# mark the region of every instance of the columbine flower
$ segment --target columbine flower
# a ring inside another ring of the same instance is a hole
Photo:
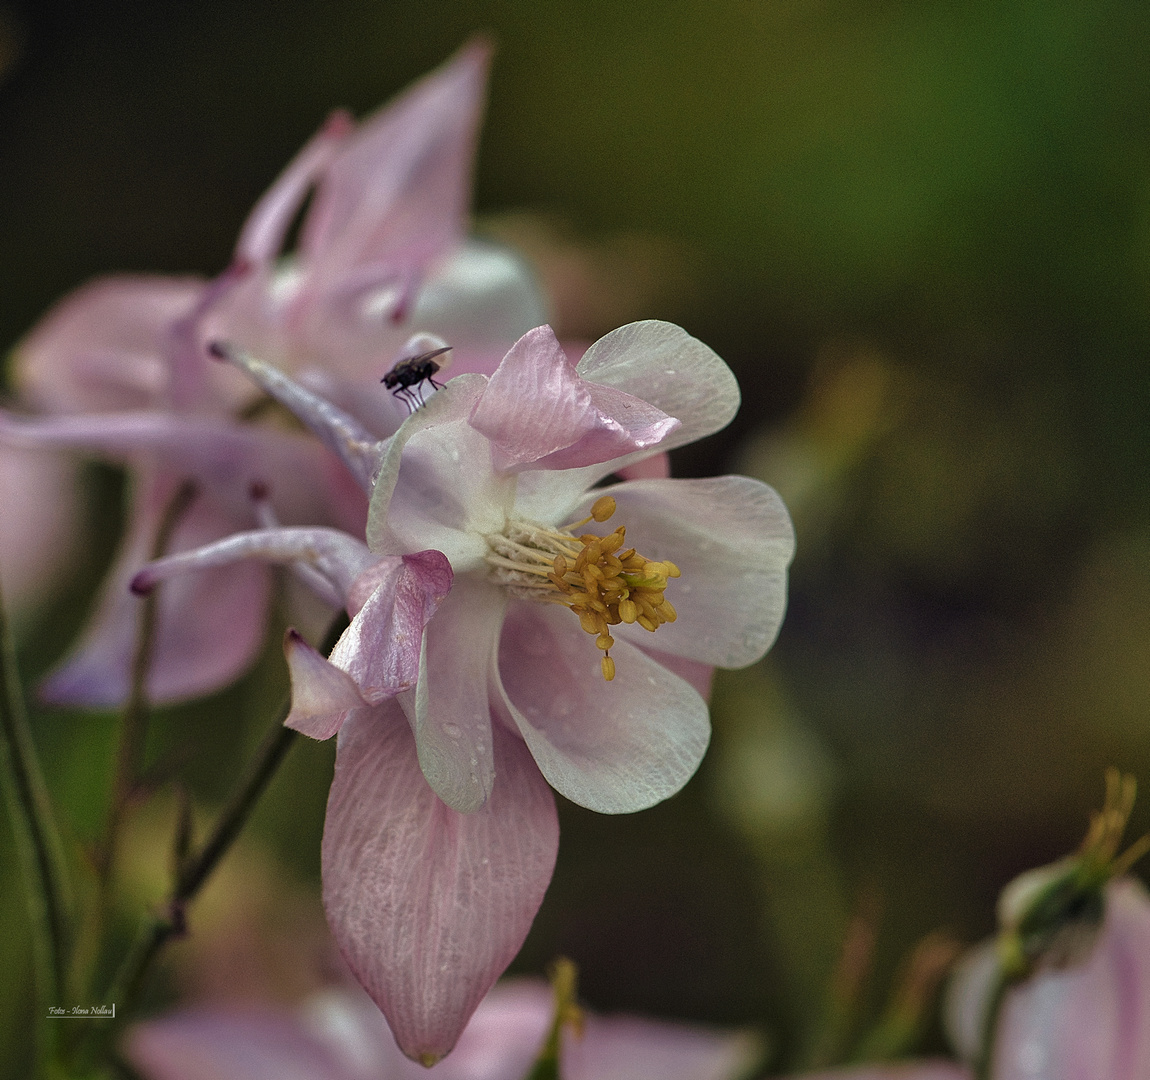
[[[741,476],[694,480],[647,479],[594,487],[612,474],[721,428],[738,408],[738,388],[729,370],[711,350],[670,323],[646,322],[623,327],[598,341],[573,368],[547,326],[524,335],[490,378],[469,373],[450,380],[386,442],[377,442],[350,417],[264,363],[221,349],[317,432],[372,492],[366,545],[334,530],[273,529],[244,534],[149,565],[133,583],[140,591],[172,575],[252,556],[301,564],[324,587],[344,596],[352,622],[329,659],[288,636],[294,702],[288,723],[320,738],[342,729],[324,837],[325,905],[336,937],[353,971],[388,1017],[404,1052],[433,1061],[450,1049],[470,1012],[519,948],[550,879],[558,837],[554,806],[542,777],[573,802],[608,814],[642,810],[678,791],[700,762],[710,735],[704,692],[711,667],[749,665],[768,649],[781,622],[793,536],[785,508],[770,487]]]
[[[310,999],[298,1013],[273,1009],[218,1011],[194,1008],[132,1027],[126,1041],[126,1055],[146,1080],[283,1080],[287,1076],[315,1080],[414,1080],[429,1076],[443,1080],[524,1080],[545,1038],[552,1014],[551,993],[544,983],[522,980],[497,985],[478,1007],[451,1057],[429,1071],[402,1056],[381,1018],[368,1000],[341,990],[329,990]],[[631,1017],[602,1017],[585,1013],[583,1036],[563,1039],[562,1080],[739,1080],[755,1063],[759,1050],[753,1036]]]
[[[147,556],[164,508],[182,479],[196,479],[200,494],[175,532],[173,549],[188,549],[254,524],[247,492],[254,480],[275,485],[278,510],[288,519],[361,529],[366,503],[331,459],[308,439],[237,421],[237,413],[252,402],[251,384],[203,357],[203,341],[223,336],[325,382],[326,392],[355,400],[337,379],[374,385],[414,332],[446,333],[456,348],[456,370],[492,370],[508,343],[544,317],[538,291],[520,262],[498,249],[463,241],[470,174],[489,54],[487,45],[477,42],[359,127],[339,113],[311,140],[257,204],[241,232],[232,265],[212,283],[193,278],[117,277],[91,283],[59,303],[16,349],[17,379],[25,401],[48,415],[33,418],[0,412],[0,439],[20,446],[74,449],[130,466],[133,479],[131,519],[95,614],[74,653],[48,678],[43,695],[59,703],[114,704],[126,696],[137,612],[125,586]],[[251,662],[262,640],[269,583],[266,568],[250,565],[215,571],[195,592],[177,587],[162,598],[149,689],[154,700],[174,700],[206,692],[232,680]],[[379,431],[394,431],[407,411],[385,395],[377,397],[371,421]],[[311,189],[316,195],[301,227],[298,250],[283,258],[280,253],[293,220]]]

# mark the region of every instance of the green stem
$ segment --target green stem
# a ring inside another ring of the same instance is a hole
[[[974,1068],[975,1080],[992,1080],[994,1059],[1000,1016],[1007,991],[1018,981],[1001,971],[997,971],[983,1022],[980,1053]]]
[[[25,713],[11,635],[0,596],[0,725],[4,734],[0,742],[0,775],[20,859],[31,928],[36,977],[36,1023],[39,1030],[38,1050],[42,1063],[51,1052],[53,1032],[45,1026],[49,1005],[57,1005],[67,963],[71,920],[71,894],[64,849]]]

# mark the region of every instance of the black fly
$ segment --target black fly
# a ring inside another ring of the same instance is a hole
[[[435,380],[434,375],[447,366],[449,360],[440,361],[436,359],[451,350],[452,346],[446,346],[399,360],[390,371],[384,375],[381,381],[395,396],[402,399],[412,413],[424,403],[422,394],[416,392],[422,383],[429,382],[434,389],[440,389],[444,385]]]

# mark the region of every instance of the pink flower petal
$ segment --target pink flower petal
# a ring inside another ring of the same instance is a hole
[[[679,422],[633,395],[582,380],[571,366],[549,326],[540,326],[521,337],[507,354],[490,381],[471,418],[472,426],[492,440],[495,468],[507,470],[534,464],[536,468],[569,469],[600,463],[659,445]]]
[[[425,628],[451,589],[452,573],[447,559],[438,551],[426,551],[407,556],[384,558],[357,579],[358,586],[373,579],[379,583],[355,615],[331,655],[331,662],[347,672],[366,701],[373,704],[415,687],[419,676],[421,647]]]
[[[305,642],[295,630],[289,630],[285,640],[285,650],[291,682],[291,712],[284,722],[286,726],[318,740],[325,740],[337,733],[351,711],[367,704],[351,676],[333,664]]]
[[[258,1007],[229,1012],[190,1010],[132,1026],[125,1039],[124,1054],[136,1070],[148,1080],[354,1080],[322,1042],[308,1035],[293,1016]]]
[[[338,110],[332,114],[317,133],[308,141],[281,173],[274,183],[256,203],[245,222],[238,240],[235,253],[238,259],[259,263],[269,263],[280,254],[284,240],[293,220],[309,190],[353,130],[354,123],[347,113]]]
[[[995,1055],[995,1080],[1026,1080],[1039,1075],[1045,1080],[1145,1080],[1150,1074],[1150,900],[1143,886],[1131,878],[1107,886],[1105,919],[1092,953],[1084,963],[1061,971],[1042,972],[1010,992],[1000,1022]]]
[[[418,748],[419,763],[431,788],[451,808],[464,814],[478,810],[489,799],[495,781],[488,682],[506,601],[503,591],[481,579],[469,576],[458,578],[435,618],[427,626],[417,688],[400,696],[399,701],[411,721]]]
[[[262,643],[270,584],[267,567],[244,562],[171,582],[161,592],[155,647],[148,687],[153,702],[170,702],[200,695],[232,682],[250,664]],[[53,703],[114,706],[123,702],[128,692],[141,601],[128,590],[128,583],[145,560],[153,542],[158,520],[178,481],[168,473],[143,478],[135,495],[132,521],[116,563],[105,582],[98,608],[73,653],[45,680],[41,696]],[[172,543],[175,550],[190,548],[236,529],[237,521],[206,491],[195,500],[176,530]]]
[[[805,1074],[795,1080],[974,1080],[973,1075],[966,1069],[951,1062],[939,1061],[918,1061],[844,1068]]]
[[[558,844],[558,827],[553,798],[522,742],[500,728],[494,734],[499,783],[482,809],[469,815],[452,811],[433,794],[420,770],[410,730],[396,704],[390,702],[352,715],[341,731],[323,841],[324,902],[334,935],[357,978],[387,1016],[400,1047],[411,1057],[431,1064],[450,1051],[478,1003],[521,946],[550,880]]]
[[[561,794],[578,804],[603,813],[624,813],[645,809],[677,792],[695,772],[708,745],[710,730],[707,706],[694,688],[631,645],[618,640],[612,648],[617,673],[610,684],[601,677],[600,654],[592,636],[583,632],[574,614],[556,606],[515,601],[509,609],[500,642],[498,671],[502,684],[503,702],[547,779]]]
[[[679,615],[652,635],[637,625],[616,627],[612,633],[639,644],[715,666],[739,668],[760,659],[775,639],[785,611],[787,571],[794,549],[794,531],[785,507],[773,488],[741,475],[701,479],[633,481],[587,494],[585,506],[607,490],[616,500],[617,510],[611,522],[626,525],[626,542],[648,558],[672,560],[683,575],[670,581],[666,593]]]
[[[671,476],[670,459],[666,452],[653,455],[631,465],[625,466],[617,470],[620,477],[625,480],[656,479],[666,479]]]
[[[724,1032],[693,1025],[671,1023],[628,1017],[604,1017],[588,1015],[582,1039],[569,1035],[563,1041],[562,1077],[566,1080],[733,1080],[750,1075],[762,1055],[762,1049],[755,1038],[743,1032]]]
[[[416,83],[359,128],[326,171],[301,235],[301,250],[314,276],[314,289],[336,289],[359,268],[383,267],[418,270],[460,238],[464,230],[473,160],[491,50],[486,43],[477,41],[465,47],[442,67]]]
[[[161,404],[168,391],[170,374],[165,358],[170,324],[193,309],[205,284],[201,279],[134,276],[118,276],[95,280],[68,295],[50,310],[16,348],[16,382],[27,399],[43,409],[62,412],[137,409]]]

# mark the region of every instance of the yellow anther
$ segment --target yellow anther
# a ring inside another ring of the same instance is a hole
[[[681,572],[677,565],[665,559],[663,564],[666,568],[666,577],[676,579],[681,577]]]
[[[594,503],[591,517],[558,530],[519,521],[510,522],[501,533],[486,537],[491,550],[488,558],[495,580],[507,585],[517,598],[564,604],[578,617],[582,629],[596,638],[596,646],[604,653],[602,669],[606,680],[614,679],[615,666],[608,653],[615,641],[607,628],[621,624],[638,624],[651,631],[676,618],[675,608],[663,597],[668,578],[680,576],[677,566],[665,560],[649,560],[631,547],[622,551],[627,531],[622,525],[606,536],[587,533],[576,536],[574,530],[592,520],[602,523],[616,512],[616,502],[611,496],[603,496]]]
[[[593,504],[591,515],[595,521],[601,523],[607,521],[614,513],[616,509],[616,502],[614,498],[610,496],[603,496]]]
[[[602,550],[605,554],[611,554],[620,549],[625,541],[625,531],[621,526],[616,532],[603,539],[601,544]]]

